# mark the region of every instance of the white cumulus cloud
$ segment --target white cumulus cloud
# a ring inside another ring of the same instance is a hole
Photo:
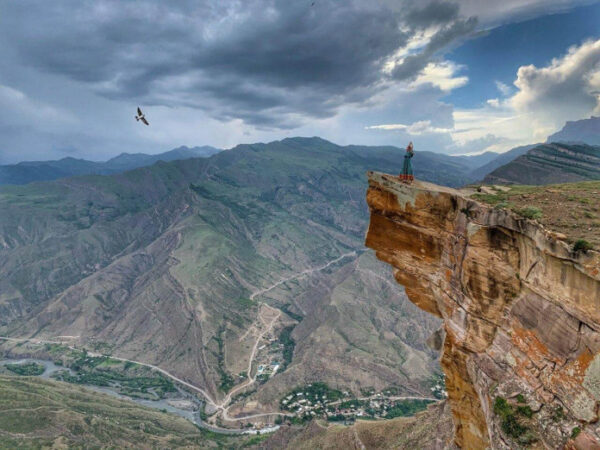
[[[462,68],[462,67],[450,61],[442,61],[444,62],[429,63],[422,71],[412,83],[412,86],[417,86],[428,83],[440,89],[445,92],[461,87],[467,84],[469,80],[467,76],[455,76]]]
[[[500,81],[496,80],[495,84],[497,88],[503,96],[507,96],[511,94],[513,92],[513,88],[512,88],[506,84]]]
[[[365,129],[370,130],[388,130],[386,131],[400,130],[405,131],[411,135],[420,135],[434,133],[434,134],[441,133],[447,133],[452,130],[449,128],[443,128],[432,126],[431,121],[429,120],[422,120],[424,121],[419,121],[409,124],[387,124],[377,125],[365,127]]]
[[[523,66],[519,68],[514,85],[518,88],[518,92],[509,100],[516,112],[531,114],[535,119],[539,133],[559,128],[568,120],[574,120],[581,119],[600,112],[600,39],[595,41],[591,40],[569,49],[566,55],[553,59],[548,66],[539,68],[533,65]]]

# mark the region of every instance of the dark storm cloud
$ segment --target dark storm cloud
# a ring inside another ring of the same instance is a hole
[[[407,16],[407,21],[411,26],[416,27],[430,26],[434,24],[445,24],[457,18],[459,13],[459,4],[446,1],[433,1],[422,8],[417,8],[410,11]]]
[[[470,34],[474,30],[477,23],[476,18],[472,17],[468,19],[459,19],[440,29],[431,39],[422,51],[408,56],[399,64],[395,66],[392,75],[395,79],[402,80],[409,79],[413,77],[426,67],[429,62],[433,59],[438,52],[457,40]]]
[[[224,119],[239,118],[251,124],[285,128],[297,126],[304,117],[330,117],[342,105],[366,102],[390,81],[382,70],[384,64],[418,31],[433,26],[440,28],[430,43],[419,53],[407,57],[393,72],[393,78],[405,80],[416,76],[437,53],[452,41],[472,31],[475,21],[459,18],[456,4],[437,1],[418,10],[382,2],[318,0],[313,7],[311,1],[270,0],[171,2],[64,1],[56,2],[24,0],[5,4],[0,24],[0,35],[13,42],[23,63],[91,85],[100,94],[108,98],[133,100],[153,105],[189,106],[207,111],[212,117]]]

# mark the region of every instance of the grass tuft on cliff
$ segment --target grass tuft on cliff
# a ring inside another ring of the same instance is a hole
[[[575,252],[581,252],[579,251],[586,252],[590,250],[593,249],[593,245],[584,239],[579,239],[574,243],[573,250]]]
[[[500,424],[503,432],[508,436],[516,440],[522,444],[529,444],[536,440],[535,436],[530,429],[524,422],[522,418],[532,419],[533,412],[529,406],[517,406],[516,408],[503,397],[497,396],[494,402],[493,411],[500,419]]]

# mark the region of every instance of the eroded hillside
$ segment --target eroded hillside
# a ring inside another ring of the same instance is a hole
[[[597,426],[600,376],[600,256],[594,251],[577,251],[560,236],[535,221],[504,208],[484,205],[470,198],[467,193],[420,182],[408,186],[389,176],[370,172],[367,200],[372,214],[366,244],[376,250],[376,256],[394,267],[396,280],[405,286],[410,300],[423,309],[443,319],[446,333],[442,361],[455,427],[455,443],[464,448],[513,448],[532,446],[551,448],[598,448],[600,437]]]
[[[226,436],[200,430],[187,420],[177,416],[138,405],[138,404],[63,383],[29,377],[9,377],[0,375],[0,447],[4,449],[49,448],[222,448],[223,446],[241,448],[247,443],[252,443],[251,436]]]
[[[354,392],[398,386],[410,393],[429,393],[429,379],[437,369],[436,354],[424,342],[439,322],[408,303],[401,287],[389,281],[383,272],[384,266],[362,247],[368,211],[364,202],[364,170],[373,166],[399,171],[401,162],[395,148],[340,147],[319,139],[290,139],[269,144],[245,145],[209,158],[163,163],[114,176],[88,176],[0,189],[0,335],[56,341],[93,351],[152,364],[206,391],[215,404],[236,400],[231,417],[277,411],[282,394],[294,387],[320,380]],[[465,181],[456,169],[439,170],[430,162],[427,174],[440,182],[458,184]],[[282,363],[275,377],[265,376],[255,381],[259,364]],[[11,342],[13,353],[24,349]]]

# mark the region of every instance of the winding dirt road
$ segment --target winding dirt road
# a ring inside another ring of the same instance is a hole
[[[218,403],[203,389],[184,380],[155,365],[135,360],[87,351],[90,356],[97,357],[109,357],[115,360],[137,364],[154,370],[176,382],[202,395],[209,404],[222,414],[224,419],[230,421],[236,421],[275,415],[283,416],[290,415],[277,412],[256,414],[240,417],[229,417],[228,412],[233,394],[256,382],[257,374],[251,375],[252,365],[259,345],[264,336],[273,329],[274,325],[281,316],[281,311],[261,301],[260,306],[277,312],[275,317],[269,322],[264,330],[258,335],[249,359],[247,374],[247,380],[230,391],[224,398],[222,402]],[[280,280],[265,288],[259,289],[250,295],[251,300],[272,290],[286,283],[325,269],[346,258],[356,256],[357,252],[353,251],[344,254],[320,266],[308,269]],[[16,338],[0,336],[0,340],[16,342],[29,342],[37,344],[58,344],[77,351],[85,350],[67,344],[61,340],[51,340],[32,338]],[[66,339],[73,339],[73,336],[60,336]]]

